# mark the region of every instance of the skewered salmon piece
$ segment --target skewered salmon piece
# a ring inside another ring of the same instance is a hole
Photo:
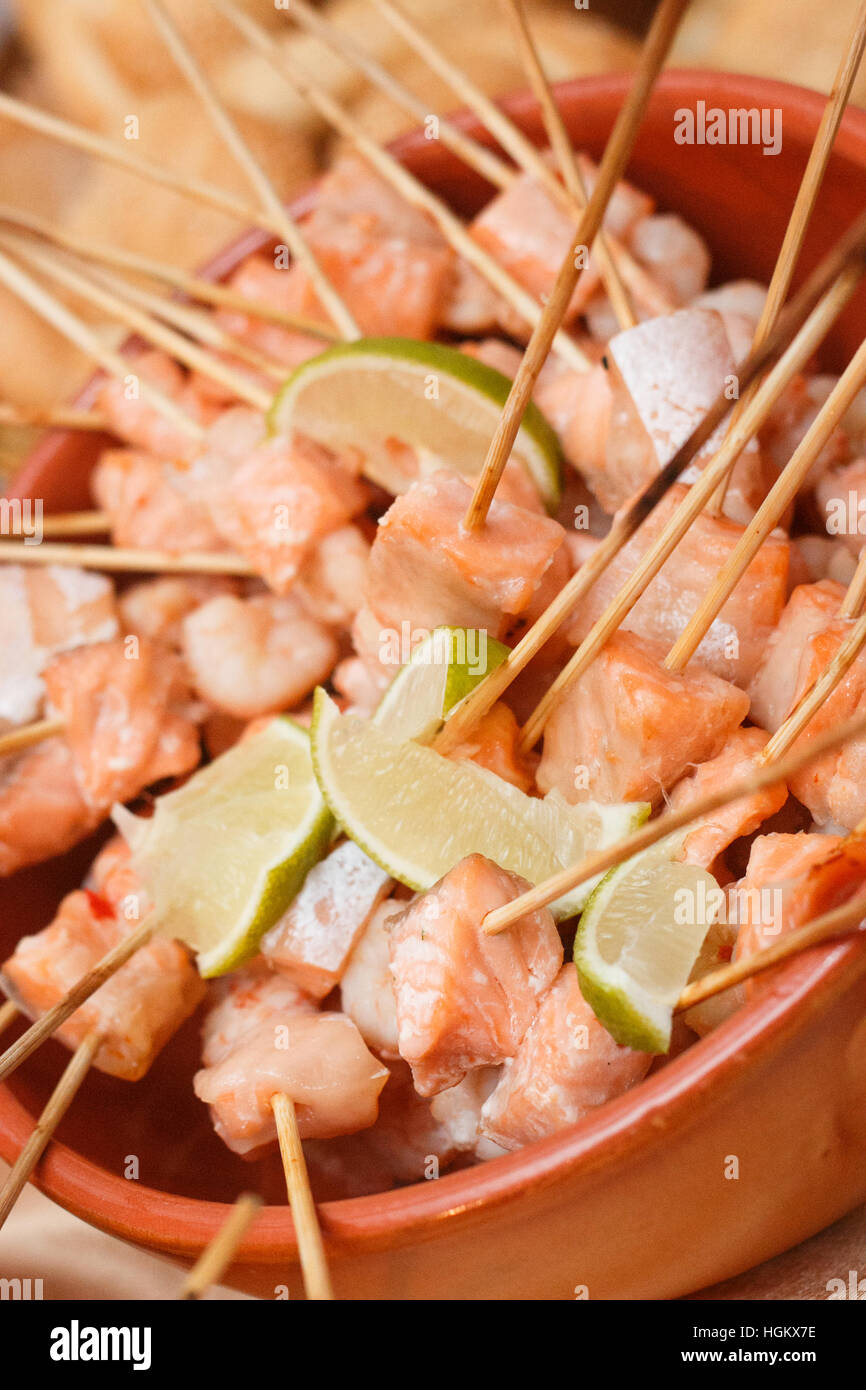
[[[775,627],[766,637],[763,655],[748,687],[751,698],[751,713],[756,722],[773,733],[779,728],[793,704],[800,658],[808,637],[822,629],[837,616],[845,594],[844,588],[833,580],[825,579],[814,583],[799,585],[793,590]]]
[[[774,533],[764,542],[697,649],[693,660],[722,678],[748,688],[785,607],[789,546],[788,540]],[[730,520],[703,512],[696,518],[677,547],[625,619],[622,626],[644,638],[662,640],[670,648],[685,627],[742,535],[742,528]],[[654,542],[686,493],[679,483],[668,492],[585,597],[576,605],[566,633],[572,642],[579,643],[631,575],[638,562]],[[771,727],[760,712],[755,715],[763,727]]]
[[[497,1064],[514,1054],[538,1008],[538,1000],[552,981],[562,961],[562,945],[548,909],[530,913],[500,936],[486,936],[480,928],[485,914],[517,897],[529,885],[478,854],[467,856],[427,892],[412,902],[390,926],[391,967],[395,985],[400,1055],[411,1065],[416,1089],[423,1095],[432,1095],[458,1083],[469,1070]]]
[[[145,639],[137,638],[134,647],[126,641],[96,643],[59,655],[44,672],[49,710],[63,719],[65,737],[73,755],[77,782],[88,806],[103,808],[136,796],[144,787],[163,778],[183,775],[199,764],[200,751],[197,727],[186,711],[188,688],[178,656]]]
[[[288,1016],[297,1013],[311,1014],[317,1012],[317,1002],[301,990],[286,976],[270,968],[258,958],[246,966],[214,982],[209,995],[210,1002],[202,1028],[202,1060],[205,1067],[216,1065],[224,1059],[252,1033],[264,1024],[278,1024]]]
[[[663,667],[665,644],[622,631],[615,634],[585,673],[562,692],[547,722],[536,782],[543,794],[555,788],[572,804],[588,799],[597,801],[648,800],[655,802],[693,765],[717,757],[748,712],[749,702],[744,692],[694,663],[678,675]]]
[[[365,335],[390,334],[424,339],[432,337],[440,307],[449,289],[455,257],[432,221],[405,201],[358,157],[344,154],[320,182],[314,210],[304,223],[304,234],[322,269],[340,294]],[[318,299],[303,267],[296,266],[287,272],[295,311],[314,318],[322,314]]]
[[[245,598],[227,594],[211,599],[187,615],[182,624],[182,649],[189,677],[198,694],[214,709],[242,720],[291,709],[302,701],[331,671],[339,651],[333,634],[309,615],[297,597],[266,594]]]
[[[791,791],[807,807],[819,826],[853,830],[866,813],[866,737],[848,739],[842,747],[812,762],[790,778]],[[799,752],[822,734],[862,712],[866,698],[866,652],[861,651],[844,677],[815,713],[793,746]],[[851,631],[854,620],[835,618],[825,626],[807,637],[800,655],[792,701],[792,709],[826,669]]]
[[[583,471],[586,481],[605,509],[613,512],[649,482],[689,436],[721,391],[735,379],[735,362],[722,318],[712,310],[690,308],[652,319],[616,334],[606,348],[612,398],[610,421],[604,458]],[[734,469],[725,512],[746,523],[763,500],[768,484],[757,442],[749,440]],[[719,448],[725,433],[724,421],[693,459],[683,481],[693,481]]]
[[[389,1060],[399,1057],[396,999],[390,965],[390,923],[405,907],[405,903],[389,897],[375,909],[368,919],[362,932],[355,942],[340,983],[342,1009],[355,1022],[365,1041],[377,1054]]]
[[[499,638],[504,635],[512,619],[527,610],[565,536],[559,523],[514,504],[494,499],[482,529],[471,533],[461,525],[473,491],[460,476],[442,469],[413,486],[393,503],[380,523],[370,556],[366,602],[379,625],[400,631],[404,620],[430,630],[444,624],[486,629]]]
[[[215,320],[233,337],[255,349],[268,359],[292,369],[311,357],[319,354],[326,345],[321,338],[293,330],[232,308],[219,307]],[[232,289],[250,300],[265,303],[288,314],[299,313],[307,297],[307,287],[287,268],[281,268],[261,252],[246,257],[232,273],[227,282]],[[310,315],[315,320],[320,315]],[[321,315],[322,323],[328,321]]]
[[[44,695],[43,670],[56,654],[79,646],[116,637],[118,626],[114,589],[107,577],[71,567],[51,566],[36,570],[12,564],[0,568],[0,647],[3,653],[3,671],[0,677],[0,727],[28,723],[37,717]]]
[[[144,548],[150,547],[180,554],[191,551],[213,552],[225,549],[225,544],[203,505],[181,494],[170,480],[162,460],[139,450],[113,449],[102,453],[90,477],[91,492],[96,505],[109,516],[114,545]]]
[[[278,922],[270,929],[261,942],[261,954],[271,966],[287,975],[297,986],[316,998],[322,998],[340,981],[355,943],[389,886],[390,877],[351,840],[345,840],[310,870],[298,894]]]
[[[602,475],[607,470],[607,440],[610,432],[613,400],[609,371],[601,364],[586,372],[566,371],[539,383],[535,396],[536,401],[557,432],[566,458],[583,477],[590,478]]]
[[[519,729],[516,717],[510,708],[502,702],[497,702],[476,724],[466,738],[449,750],[448,756],[454,759],[466,759],[486,768],[522,791],[529,792],[534,784],[532,760],[518,752]]]
[[[188,379],[182,368],[166,354],[155,350],[148,350],[130,361],[129,375],[124,379],[112,378],[100,387],[94,407],[107,418],[112,431],[128,444],[150,455],[167,460],[187,460],[197,451],[196,441],[151,405],[140,394],[140,380],[153,385],[184,408],[197,422],[206,425],[211,422],[212,411],[197,394],[188,390]]]
[[[690,827],[679,856],[683,861],[700,865],[709,869],[721,853],[737,838],[751,834],[783,806],[787,798],[787,788],[784,783],[763,788],[745,799],[730,803]],[[770,736],[759,727],[736,728],[716,758],[702,763],[675,785],[668,798],[668,810],[682,809],[716,791],[746,778],[755,767],[757,758]]]
[[[132,1082],[145,1075],[156,1055],[204,997],[205,987],[186,949],[173,940],[158,936],[141,948],[53,1034],[71,1050],[95,1030],[104,1039],[92,1063],[100,1070]],[[4,988],[28,1017],[35,1018],[49,1010],[135,926],[117,915],[108,898],[89,891],[76,890],[64,898],[53,921],[38,934],[22,938],[1,971]]]
[[[483,1134],[506,1149],[515,1149],[558,1132],[642,1080],[652,1062],[651,1056],[616,1044],[581,996],[575,965],[565,963],[542,1001],[514,1058],[505,1062],[499,1083],[482,1107],[480,1124]]]
[[[378,1110],[378,1097],[389,1076],[387,1068],[370,1053],[354,1023],[342,1013],[307,1013],[296,1009],[270,1016],[248,1031],[224,1058],[196,1073],[193,1084],[197,1096],[210,1106],[215,1130],[232,1151],[247,1156],[276,1140],[276,1127],[271,1102],[276,1093],[286,1094],[296,1105],[298,1128],[302,1138],[324,1138],[357,1132],[375,1123]]]
[[[285,595],[295,582],[305,561],[322,538],[345,525],[366,508],[370,489],[329,452],[299,435],[290,441],[282,438],[260,444],[221,480],[212,482],[205,495],[216,529],[232,549],[247,557],[274,592]]]
[[[64,853],[88,835],[104,817],[108,807],[94,807],[86,800],[77,780],[75,764],[68,745],[63,738],[52,738],[18,756],[0,759],[0,876],[6,877],[20,869]]]
[[[539,298],[550,293],[563,260],[574,240],[575,220],[531,174],[521,174],[486,205],[471,223],[470,231],[475,239],[531,293]],[[638,220],[652,211],[653,204],[650,198],[623,181],[616,188],[605,213],[604,227],[622,238],[628,234]],[[601,282],[599,270],[591,257],[572,296],[565,322],[573,321]],[[579,156],[580,164],[589,190],[594,185],[598,172],[586,156]]]
[[[237,595],[240,586],[238,581],[223,576],[167,575],[133,584],[119,595],[118,605],[125,631],[177,649],[181,649],[183,638],[183,620],[191,613],[214,598],[227,595]]]
[[[772,944],[779,936],[835,908],[866,889],[866,845],[857,838],[842,840],[834,835],[801,832],[797,834],[773,834],[757,837],[753,844],[745,876],[737,886],[739,932],[734,954],[736,959],[743,959]]]

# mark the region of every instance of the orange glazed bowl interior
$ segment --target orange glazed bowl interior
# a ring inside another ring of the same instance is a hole
[[[584,1288],[590,1298],[673,1298],[736,1274],[817,1231],[866,1198],[866,942],[858,940],[814,949],[775,973],[728,1023],[583,1122],[511,1156],[392,1192],[323,1204],[320,1209],[337,1296],[375,1299],[572,1298]],[[70,1211],[125,1240],[188,1262],[213,1238],[238,1192],[257,1187],[270,1202],[244,1242],[227,1282],[268,1298],[287,1284],[293,1297],[303,1292],[292,1225],[279,1168],[272,1159],[247,1165],[224,1149],[191,1087],[198,1049],[198,1021],[192,1019],[165,1049],[146,1078],[134,1085],[91,1072],[38,1170],[39,1187]],[[699,229],[713,252],[713,283],[746,276],[768,281],[823,107],[822,96],[783,84],[743,76],[677,71],[663,75],[651,100],[628,171],[631,180]],[[798,284],[866,204],[866,113],[849,110],[842,125],[798,268]],[[0,949],[5,959],[20,936],[46,925],[61,895],[80,882],[95,848],[93,840],[66,856],[0,883]],[[48,513],[88,506],[87,475],[105,439],[54,432],[34,452],[10,492],[42,499]],[[674,140],[675,112],[699,102],[724,108],[781,108],[783,148],[773,157],[757,146],[678,145]],[[68,1055],[53,1041],[31,1058],[0,1091],[0,1154],[10,1162],[18,1154]],[[574,144],[599,157],[629,84],[627,76],[614,75],[565,83],[557,89]],[[464,214],[476,209],[490,191],[438,143],[412,134],[394,147],[402,160]],[[820,355],[824,369],[839,371],[859,344],[866,326],[866,296],[858,293]],[[541,144],[542,127],[533,101],[520,95],[505,104],[523,127]],[[251,233],[223,254],[209,271],[221,276],[265,239]],[[725,1178],[731,1155],[738,1159],[739,1178]],[[315,200],[314,189],[296,205],[301,212]],[[123,1176],[136,1156],[138,1178]],[[465,126],[483,139],[476,121]]]

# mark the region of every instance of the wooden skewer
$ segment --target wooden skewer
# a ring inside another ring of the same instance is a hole
[[[560,182],[540,151],[507,114],[457,64],[453,63],[423,31],[419,29],[404,11],[388,0],[373,0],[381,14],[404,39],[452,89],[457,97],[473,112],[520,168],[533,176],[553,198],[579,219],[586,201],[585,195]],[[679,306],[640,264],[614,235],[605,234],[618,277],[633,294],[638,295],[654,316],[671,312]],[[602,251],[601,270],[605,270]]]
[[[553,635],[578,601],[585,595],[721,423],[730,410],[730,402],[722,391],[699,424],[661,471],[614,520],[610,531],[582,567],[577,571],[496,670],[486,677],[463,702],[434,740],[434,748],[447,753],[460,743]],[[792,340],[845,265],[854,262],[866,252],[866,214],[858,219],[793,299],[764,343],[751,352],[738,374],[743,390],[778,357],[780,369],[792,350]]]
[[[213,1240],[207,1246],[186,1277],[178,1296],[179,1300],[198,1300],[213,1286],[220,1283],[231,1264],[244,1237],[262,1206],[262,1200],[258,1195],[247,1193],[240,1196],[233,1205],[228,1217]]]
[[[113,247],[74,236],[48,221],[23,210],[0,203],[0,222],[31,233],[86,260],[143,276],[170,286],[195,300],[241,312],[251,317],[330,342],[338,341],[339,335],[330,326],[300,315],[292,314],[264,301],[251,299],[229,286],[196,277],[166,263]]]
[[[30,1025],[26,1030],[0,1057],[0,1081],[5,1080],[124,964],[139,949],[149,941],[155,930],[155,924],[151,917],[142,920],[133,931],[114,946],[58,1003]]]
[[[122,380],[130,371],[130,361],[103,343],[96,332],[70,311],[60,300],[50,294],[4,254],[0,251],[0,281],[31,307],[38,314],[110,374]],[[159,389],[142,380],[140,386],[142,397],[174,425],[198,441],[204,439],[204,430]]]
[[[304,28],[366,77],[412,117],[422,125],[430,119],[431,113],[428,106],[342,29],[319,13],[305,0],[283,0],[281,8]],[[517,176],[515,170],[492,151],[471,137],[445,117],[437,116],[438,137],[444,145],[496,187],[503,189],[509,186]]]
[[[528,24],[522,0],[503,0],[504,7],[510,19],[530,86],[539,104],[551,148],[555,155],[565,187],[578,207],[583,211],[588,200],[588,192],[567,130],[542,64]],[[634,327],[638,320],[629,296],[613,257],[606,233],[602,228],[597,236],[594,249],[605,286],[620,328],[625,329]]]
[[[643,115],[688,0],[661,0],[644,44],[640,64],[605,149],[593,193],[579,221],[574,242],[564,260],[542,317],[535,327],[507,399],[464,520],[465,529],[472,531],[482,527],[502,474],[512,450],[536,382],[556,332],[562,322],[583,268],[583,256],[578,254],[592,244],[600,228],[607,204],[626,167]]]
[[[12,1000],[8,1000],[0,1006],[0,1036],[13,1023],[19,1012],[18,1008]]]
[[[272,394],[222,360],[205,351],[181,334],[156,320],[113,292],[102,288],[91,276],[75,269],[28,242],[0,232],[0,246],[12,246],[18,256],[79,296],[100,308],[156,346],[164,350],[189,367],[209,377],[257,410],[267,412],[272,402]],[[126,371],[131,370],[127,362]]]
[[[108,420],[95,412],[71,408],[46,409],[39,407],[21,406],[10,403],[0,403],[0,425],[18,426],[32,428],[55,428],[98,432],[111,430]]]
[[[743,412],[738,423],[729,430],[718,452],[691,487],[653,544],[639,560],[629,577],[532,712],[521,731],[520,747],[525,751],[535,746],[554,707],[565,689],[578,679],[589,666],[650,584],[715,491],[720,481],[731,469],[748,441],[761,426],[795,374],[802,369],[855,289],[862,273],[862,267],[855,266],[843,271],[836,284],[829,290]]]
[[[39,565],[72,565],[80,568],[122,572],[212,574],[242,577],[255,577],[255,570],[247,560],[229,553],[191,552],[180,554],[157,550],[43,541],[40,545],[24,546],[16,541],[0,541],[0,562]]]
[[[83,1082],[101,1042],[99,1033],[90,1033],[82,1042],[73,1054],[29,1137],[10,1171],[0,1194],[0,1230],[5,1222],[21,1192],[31,1176],[38,1162]]]
[[[101,510],[85,511],[53,514],[44,518],[42,522],[42,535],[47,538],[60,538],[70,536],[93,535],[111,532],[111,518]]]
[[[259,227],[281,237],[281,230],[270,216],[254,206],[248,205],[208,183],[179,173],[132,153],[125,147],[63,118],[51,114],[0,91],[0,113],[19,124],[73,147],[84,151],[153,183],[196,201],[234,218],[243,224]]]
[[[307,1298],[318,1301],[333,1300],[334,1296],[315,1204],[312,1195],[293,1101],[286,1094],[276,1093],[271,1102],[276,1124],[288,1195],[294,1222]]]
[[[212,4],[265,56],[277,72],[318,111],[320,115],[356,147],[363,158],[409,203],[429,215],[453,249],[475,268],[529,325],[540,323],[544,312],[538,302],[487,252],[475,241],[462,222],[441,199],[434,194],[390,154],[361,129],[345,109],[323,88],[308,76],[300,73],[269,33],[230,0],[211,0]],[[574,340],[561,330],[556,336],[555,346],[560,357],[575,370],[587,370],[590,364]],[[683,6],[688,0],[675,0]]]
[[[859,348],[787,464],[744,531],[695,613],[665,658],[665,667],[672,672],[681,672],[692,657],[728,598],[742,578],[757,553],[799,491],[813,463],[866,380],[866,342]]]
[[[775,760],[772,765],[756,766],[754,771],[725,787],[712,792],[682,808],[665,812],[613,846],[593,853],[578,864],[565,869],[524,893],[510,903],[489,913],[484,920],[483,929],[486,934],[495,935],[509,927],[527,913],[549,905],[562,895],[655,844],[669,835],[725,806],[750,796],[765,787],[784,783],[794,774],[829,751],[866,732],[866,713],[861,715],[819,736],[805,748]]]
[[[160,0],[146,0],[147,8],[159,33],[176,64],[200,100],[216,131],[249,181],[263,208],[291,252],[295,261],[303,267],[316,291],[316,295],[345,339],[359,339],[361,332],[353,315],[318,261],[296,221],[289,214],[265,171],[253,154],[210,80]]]
[[[4,757],[24,750],[63,732],[65,725],[61,719],[47,718],[12,730],[0,736],[0,757]]]
[[[760,344],[772,328],[789,291],[793,275],[836,137],[866,45],[866,0],[862,1],[847,37],[838,69],[810,153],[789,220],[755,333],[754,342]],[[721,512],[731,475],[723,481],[710,508],[717,514]],[[745,405],[746,397],[742,395],[733,412],[733,418]]]
[[[782,936],[778,941],[749,957],[732,962],[702,977],[686,986],[674,1007],[675,1014],[688,1009],[813,946],[862,928],[866,912],[866,899],[860,896]]]

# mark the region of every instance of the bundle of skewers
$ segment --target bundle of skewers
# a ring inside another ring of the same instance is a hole
[[[251,185],[250,207],[7,96],[2,114],[237,216],[274,240],[217,285],[111,247],[76,241],[20,209],[0,207],[0,279],[104,371],[91,408],[36,421],[115,435],[92,471],[92,510],[42,518],[40,544],[0,543],[7,660],[0,684],[0,870],[5,876],[70,849],[113,817],[117,830],[44,930],[21,941],[2,969],[4,1027],[23,1012],[32,1022],[0,1059],[3,1080],[51,1035],[74,1054],[0,1197],[2,1222],[91,1067],[134,1082],[188,1017],[204,1003],[202,1067],[191,1081],[227,1147],[247,1157],[280,1145],[309,1296],[332,1296],[308,1168],[341,1165],[347,1182],[370,1159],[392,1186],[507,1154],[574,1124],[723,1023],[794,953],[858,929],[866,912],[866,559],[856,534],[829,535],[821,523],[833,498],[866,489],[866,348],[836,377],[815,371],[815,353],[866,272],[866,219],[860,219],[794,296],[796,263],[866,39],[866,5],[847,44],[769,286],[740,280],[707,289],[711,256],[696,231],[623,178],[637,129],[687,0],[662,0],[631,91],[598,166],[572,149],[518,0],[504,4],[550,139],[542,153],[388,0],[371,1],[486,124],[495,151],[443,117],[438,137],[494,190],[468,224],[378,145],[231,0],[212,4],[353,147],[322,180],[313,210],[298,221],[286,211],[161,0],[145,0],[161,36]],[[424,105],[303,0],[290,0],[288,13],[415,115]],[[57,290],[127,325],[140,345],[113,352]],[[256,1210],[237,1211],[206,1268],[222,1267]]]

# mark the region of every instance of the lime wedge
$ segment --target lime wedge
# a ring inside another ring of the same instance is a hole
[[[671,859],[678,846],[671,837],[611,870],[592,893],[581,918],[574,945],[574,957],[583,996],[616,1042],[637,1050],[656,1053],[669,1051],[673,1008],[689,977],[707,931],[716,915],[719,887],[712,875],[703,868]]]
[[[261,937],[278,919],[299,890],[309,869],[327,850],[334,825],[313,774],[308,732],[282,715],[252,737],[234,747],[194,774],[182,787],[157,799],[152,819],[137,818],[120,806],[113,817],[133,851],[133,862],[166,933],[182,940],[197,953],[199,972],[205,977],[224,974],[255,954]]]
[[[394,441],[414,447],[425,465],[451,468],[469,478],[479,474],[511,386],[510,380],[500,372],[451,347],[406,338],[369,338],[335,346],[302,364],[290,376],[276,396],[268,421],[272,433],[302,433],[336,451],[361,450],[367,477],[394,494],[404,493],[414,478]],[[512,455],[523,464],[549,510],[555,511],[561,492],[561,452],[557,436],[536,405],[529,404]]]
[[[409,660],[394,678],[382,698],[373,717],[375,723],[383,727],[393,739],[427,742],[437,733],[445,718],[488,674],[502,663],[510,649],[482,630],[446,627],[435,629],[415,647]]]
[[[603,806],[588,802],[572,808],[556,793],[542,799],[531,797],[473,762],[450,760],[419,743],[397,740],[376,723],[341,713],[322,689],[316,691],[312,736],[313,761],[319,784],[332,813],[348,835],[391,876],[417,891],[425,891],[465,856],[477,851],[535,884],[592,852],[619,839],[644,820],[650,808],[643,802]],[[588,882],[551,905],[555,916],[562,919],[579,912],[593,886]]]

